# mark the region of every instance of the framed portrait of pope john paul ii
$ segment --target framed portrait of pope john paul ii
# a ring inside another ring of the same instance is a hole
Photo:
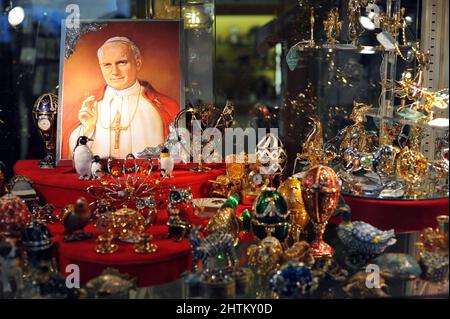
[[[63,25],[62,40],[60,81],[60,107],[58,117],[57,160],[70,160],[80,136],[85,136],[89,138],[88,144],[93,154],[105,158],[124,158],[130,153],[136,155],[147,147],[154,147],[164,142],[169,132],[169,127],[184,104],[184,91],[181,61],[181,25],[180,21],[164,20],[131,20],[97,21],[81,21],[78,29],[71,29]]]

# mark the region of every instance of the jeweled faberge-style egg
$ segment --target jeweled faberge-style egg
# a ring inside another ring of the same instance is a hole
[[[286,238],[289,228],[288,218],[290,213],[286,201],[281,194],[271,187],[261,193],[255,200],[252,210],[252,226],[254,234],[260,239],[264,239],[267,235],[271,235],[282,241]]]
[[[18,236],[20,232],[31,219],[32,215],[28,208],[22,199],[14,195],[6,194],[0,198],[0,234],[3,234],[7,236]]]
[[[323,241],[322,237],[329,219],[332,215],[336,208],[338,203],[340,192],[338,177],[332,168],[320,164],[309,169],[305,174],[302,181],[302,195],[304,206],[310,217],[311,222],[313,223],[316,239],[311,243],[311,247],[314,257],[332,256],[334,251],[330,246]]]

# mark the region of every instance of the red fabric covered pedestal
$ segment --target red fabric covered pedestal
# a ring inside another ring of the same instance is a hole
[[[63,240],[66,235],[62,224],[49,224],[58,253],[59,270],[64,275],[70,275],[64,271],[69,264],[77,264],[80,269],[80,280],[83,284],[101,274],[103,270],[109,267],[116,268],[122,273],[129,274],[131,278],[138,277],[137,286],[144,287],[163,284],[179,279],[182,273],[192,269],[191,247],[187,238],[179,242],[166,238],[168,231],[166,224],[168,216],[167,211],[160,211],[158,215],[157,224],[148,228],[145,232],[153,236],[152,242],[158,246],[157,252],[150,254],[138,254],[133,251],[133,244],[115,241],[119,246],[118,251],[112,254],[102,255],[95,252],[95,240],[102,231],[89,224],[84,231],[94,234],[92,239],[79,242],[65,243]],[[208,220],[199,218],[195,216],[190,216],[190,220],[196,225],[206,225]],[[252,233],[241,236],[241,241],[250,241],[254,239]],[[237,210],[238,216],[245,209],[250,207],[240,205]]]
[[[84,231],[94,233],[92,240],[70,243],[65,243],[63,239],[65,235],[63,226],[59,224],[48,225],[54,237],[54,241],[58,248],[58,257],[60,273],[65,274],[66,265],[75,264],[80,267],[80,277],[82,284],[101,274],[104,269],[112,267],[133,277],[137,277],[139,287],[163,284],[178,279],[183,272],[191,269],[191,248],[187,239],[177,242],[166,238],[168,230],[165,224],[168,218],[167,210],[158,212],[157,224],[149,228],[147,232],[155,237],[151,241],[159,247],[154,254],[138,254],[133,251],[133,244],[119,243],[119,250],[113,254],[103,255],[95,253],[95,240],[102,231],[89,224]],[[14,174],[23,175],[29,178],[38,194],[45,202],[52,203],[58,209],[75,202],[79,197],[84,196],[90,201],[94,201],[86,191],[86,187],[99,183],[95,181],[79,181],[75,170],[71,167],[58,167],[54,169],[39,169],[37,160],[18,161],[14,168]],[[188,169],[196,166],[196,164],[176,165],[172,178],[167,182],[180,188],[190,187],[194,198],[209,197],[210,181],[215,179],[219,175],[225,173],[225,165],[221,164],[207,165],[213,169],[207,172],[193,172]],[[190,216],[191,221],[197,225],[206,225],[207,221],[194,216]]]
[[[80,269],[80,279],[83,284],[101,274],[104,269],[111,267],[118,269],[121,273],[125,273],[138,278],[137,285],[141,287],[163,284],[178,279],[183,272],[191,268],[191,248],[187,239],[177,242],[164,238],[167,234],[167,227],[163,225],[156,225],[149,228],[146,232],[153,236],[152,243],[156,244],[158,248],[155,253],[149,254],[138,254],[133,251],[133,244],[118,242],[119,247],[118,251],[112,254],[104,255],[95,253],[95,241],[97,237],[101,232],[92,225],[87,226],[84,231],[94,233],[93,239],[79,242],[65,243],[63,239],[65,235],[63,226],[60,224],[54,224],[49,226],[54,236],[54,241],[58,247],[59,268],[61,273],[68,276],[65,272],[67,265],[72,264],[78,265]]]
[[[393,229],[397,232],[402,232],[419,231],[427,227],[431,227],[435,228],[437,226],[436,217],[440,215],[448,215],[449,202],[449,198],[430,200],[400,200],[372,199],[350,196],[344,196],[346,203],[351,207],[352,213],[352,220],[358,220],[363,221],[383,230]],[[341,217],[332,218],[331,222],[336,223],[341,223]]]
[[[14,168],[15,175],[22,175],[28,177],[33,183],[34,187],[40,198],[60,209],[66,205],[73,203],[80,197],[85,196],[89,202],[95,200],[86,193],[86,188],[91,185],[95,185],[99,182],[93,181],[80,181],[73,167],[58,167],[54,169],[40,169],[38,166],[38,160],[23,160],[17,162]],[[225,173],[225,165],[221,164],[207,165],[213,168],[209,171],[199,173],[190,171],[189,168],[197,166],[195,164],[190,164],[186,165],[176,165],[172,178],[167,182],[181,188],[185,188],[190,187],[194,198],[209,197],[209,193],[210,185],[209,180],[213,180],[219,175]],[[160,174],[157,171],[153,174]]]

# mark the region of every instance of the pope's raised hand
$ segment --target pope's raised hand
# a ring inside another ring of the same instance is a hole
[[[84,136],[88,136],[94,131],[98,116],[97,105],[98,104],[94,96],[89,97],[83,101],[82,106],[79,112],[79,119],[84,129]]]

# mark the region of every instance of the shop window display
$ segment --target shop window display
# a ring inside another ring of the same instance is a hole
[[[344,299],[349,298],[448,297],[448,38],[448,3],[444,1],[359,0],[327,1],[292,0],[238,1],[219,0],[79,1],[34,1],[1,1],[0,40],[3,97],[0,108],[0,298],[195,298]],[[106,118],[109,109],[111,132],[96,142],[98,133],[84,126],[92,117]],[[98,152],[99,145],[119,146],[127,135],[144,142],[124,153]],[[61,156],[67,112],[78,126],[70,148]],[[98,58],[86,63],[83,77],[67,71],[81,53]],[[102,96],[89,102],[84,87],[104,77]],[[159,126],[164,138],[145,122],[145,113],[133,111],[132,105],[160,116]],[[81,287],[68,287],[66,279],[75,267]],[[84,96],[73,113],[66,101],[73,95]],[[143,76],[152,79],[145,88],[139,80]],[[161,25],[175,25],[173,35]]]

